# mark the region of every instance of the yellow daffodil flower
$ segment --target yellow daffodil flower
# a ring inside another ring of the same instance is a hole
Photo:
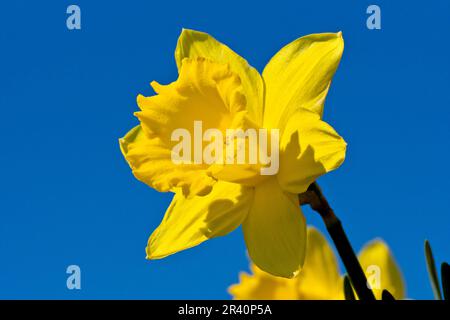
[[[240,283],[233,285],[229,288],[229,293],[236,299],[265,300],[344,300],[343,278],[340,274],[337,259],[331,247],[323,235],[315,228],[309,226],[307,234],[307,248],[305,262],[302,270],[297,278],[290,279],[275,277],[261,270],[252,263],[251,267],[252,275],[245,273],[240,273]],[[359,260],[377,299],[381,299],[383,289],[387,290],[397,299],[405,299],[405,288],[401,272],[387,244],[380,239],[376,239],[364,246],[359,255]],[[373,270],[377,270],[377,274],[373,274]]]
[[[141,111],[136,114],[141,123],[120,140],[121,151],[129,164],[135,177],[158,191],[171,191],[175,194],[162,222],[150,237],[146,250],[148,259],[158,259],[197,245],[210,238],[225,235],[241,225],[250,257],[259,268],[273,275],[290,278],[296,275],[303,265],[306,246],[306,223],[298,202],[297,194],[304,192],[318,177],[340,166],[345,156],[346,144],[333,128],[322,120],[323,105],[333,76],[338,66],[344,47],[341,33],[314,34],[297,39],[280,50],[270,61],[261,74],[231,49],[206,33],[190,30],[182,30],[175,53],[179,74],[178,80],[168,85],[150,83],[157,94],[150,97],[138,96],[137,101]],[[276,175],[262,176],[258,165],[233,165],[194,163],[175,164],[171,157],[174,144],[170,136],[176,129],[183,128],[192,133],[195,121],[202,121],[203,129],[262,128],[279,130],[279,169]]]

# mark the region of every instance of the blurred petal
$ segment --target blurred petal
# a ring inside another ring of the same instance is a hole
[[[338,261],[331,247],[325,237],[316,229],[312,227],[308,227],[306,256],[304,265],[298,277],[299,290],[300,294],[300,299],[305,300],[328,300],[343,299],[343,285],[339,270]]]
[[[229,288],[229,293],[236,299],[284,299],[307,300],[340,300],[344,298],[343,293],[343,285],[339,270],[337,259],[331,247],[325,238],[319,231],[312,227],[308,227],[307,236],[307,246],[305,262],[303,267],[297,278],[289,279],[273,276],[261,270],[252,263],[251,267],[253,274],[240,273],[240,283],[234,285]]]
[[[253,275],[250,275],[244,272],[240,273],[239,278],[240,279],[239,283],[229,287],[228,292],[232,295],[234,299],[241,300],[296,300],[299,298],[296,279],[289,279],[273,276],[261,270],[252,264]]]
[[[341,33],[335,33],[313,34],[297,39],[280,50],[270,61],[264,69],[263,76],[266,86],[266,91],[264,117],[264,127],[277,127],[281,118],[288,119],[299,108],[308,109],[322,115],[324,102],[333,76],[338,66],[343,50],[344,45]]]
[[[183,29],[178,41],[177,47],[175,53],[175,57],[178,68],[180,69],[182,62],[184,58],[190,58],[205,57],[215,62],[228,64],[233,72],[237,74],[241,80],[243,89],[247,99],[247,108],[250,119],[259,125],[262,125],[263,109],[263,104],[264,86],[263,81],[258,71],[249,65],[247,61],[229,48],[206,33],[187,29]]]
[[[305,219],[300,209],[299,203],[296,195],[283,192],[277,181],[274,177],[271,177],[255,187],[255,193],[254,202],[250,211],[243,225],[244,235],[250,258],[259,268],[273,275],[288,278],[294,277],[302,267],[304,259],[306,246],[306,228]]]
[[[149,240],[146,250],[148,259],[159,259],[177,252],[183,250],[193,247],[211,238],[225,235],[232,231],[240,225],[246,217],[253,199],[253,190],[239,185],[225,182],[218,182],[214,186],[211,192],[207,195],[202,197],[198,196],[191,198],[186,198],[180,193],[176,193],[159,227],[154,231]]]
[[[301,193],[305,191],[312,182],[322,175],[339,167],[345,159],[346,143],[331,126],[321,120],[318,114],[305,109],[299,109],[291,117],[285,126],[280,145],[280,168],[277,177],[283,190],[293,193]]]
[[[374,240],[364,247],[359,254],[359,260],[362,267],[365,271],[368,282],[372,285],[372,289],[377,299],[381,299],[383,289],[387,290],[397,299],[405,299],[405,287],[401,271],[396,262],[387,244],[381,240]],[[376,288],[378,279],[380,287]]]

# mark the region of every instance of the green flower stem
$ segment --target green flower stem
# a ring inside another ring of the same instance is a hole
[[[333,241],[341,259],[347,271],[349,277],[358,296],[362,300],[376,300],[374,295],[367,285],[367,280],[362,268],[349,241],[340,221],[336,216],[318,185],[314,182],[310,186],[307,191],[299,196],[300,204],[309,204],[311,208],[320,214]]]

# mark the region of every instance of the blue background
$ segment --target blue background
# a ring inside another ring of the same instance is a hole
[[[128,1],[120,4],[113,1],[76,1],[82,11],[82,30],[70,32],[66,27],[67,0],[35,3],[12,1],[2,3],[0,14],[0,134],[2,138],[0,160],[0,298],[229,298],[226,288],[237,281],[239,271],[249,269],[241,229],[160,261],[146,261],[144,249],[149,235],[159,223],[170,200],[170,194],[160,194],[135,179],[120,153],[117,140],[138,122],[131,114],[138,109],[135,100],[137,93],[153,94],[147,83],[155,79],[163,83],[173,81],[177,75],[173,54],[181,27],[208,32],[238,52],[260,71],[273,54],[284,45],[298,37],[310,33],[343,31],[346,48],[326,103],[326,118],[348,141],[347,160],[339,170],[320,179],[320,184],[341,219],[356,250],[373,237],[381,236],[389,243],[404,273],[410,298],[432,298],[423,252],[423,239],[430,239],[437,261],[450,260],[450,216],[448,212],[450,147],[449,49],[450,1],[431,1],[421,5],[411,1],[376,1],[382,11],[382,30],[367,30],[366,23],[368,1],[299,1],[251,2],[233,1],[180,2]],[[66,289],[66,266],[78,264],[82,271],[82,290]],[[304,210],[308,221],[323,230],[322,223],[311,210]]]

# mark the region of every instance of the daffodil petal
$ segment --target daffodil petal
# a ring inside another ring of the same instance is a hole
[[[225,235],[237,228],[243,222],[247,215],[253,199],[253,190],[240,185],[226,182],[218,182],[214,186],[211,192],[207,195],[202,197],[198,196],[187,198],[180,193],[176,193],[159,227],[154,231],[149,239],[146,250],[148,259],[159,259],[175,253],[195,246],[209,239],[219,236]]]
[[[119,139],[120,151],[121,149],[122,154],[125,158],[128,152],[130,144],[145,140],[146,138],[145,134],[144,134],[140,125],[138,125],[131,129],[124,137]]]
[[[171,151],[163,141],[157,137],[150,138],[144,131],[140,125],[131,130],[121,139],[119,140],[122,153],[130,166],[135,177],[155,189],[162,192],[172,191],[179,187],[185,195],[204,195],[209,193],[216,180],[209,176],[203,165],[179,164],[174,164],[171,157]]]
[[[306,246],[306,226],[305,219],[301,211],[296,195],[283,192],[275,178],[271,177],[255,187],[255,193],[254,202],[250,211],[246,219],[243,224],[243,230],[246,243],[250,258],[260,269],[273,275],[288,278],[294,277],[302,267],[304,259]]]
[[[271,299],[319,300],[340,300],[344,299],[342,277],[340,276],[338,262],[333,250],[324,236],[316,229],[312,227],[308,227],[307,234],[307,247],[305,261],[302,269],[297,278],[289,279],[273,276],[263,271],[253,264],[251,266],[252,274],[240,273],[240,283],[230,286],[229,293],[236,299],[256,299],[260,300]]]
[[[261,169],[258,165],[233,164],[215,165],[210,166],[209,172],[216,179],[230,182],[242,184],[248,186],[254,186],[261,182],[267,177],[260,174]]]
[[[337,68],[342,55],[344,45],[341,33],[334,33],[314,34],[302,37],[285,46],[272,58],[263,71],[263,77],[266,87],[264,118],[264,127],[277,127],[281,118],[288,118],[299,108],[308,109],[322,115],[324,102],[333,76]]]
[[[289,279],[273,276],[260,270],[253,264],[251,269],[255,271],[250,275],[244,272],[240,273],[239,278],[240,282],[229,287],[228,291],[233,297],[233,299],[240,300],[296,300],[299,298],[296,279]]]
[[[244,116],[241,120],[236,116],[232,125],[237,131],[230,130],[229,135],[225,134],[223,149],[224,161],[220,163],[216,162],[211,165],[208,169],[209,174],[216,179],[241,184],[248,186],[255,186],[267,177],[261,174],[261,170],[266,166],[258,161],[259,144],[257,132],[257,125]],[[255,161],[250,161],[252,153]]]
[[[387,290],[397,299],[405,299],[405,286],[401,271],[392,254],[388,246],[384,241],[377,239],[364,246],[360,253],[358,258],[363,269],[366,273],[367,278],[377,299],[381,299],[383,289]]]
[[[285,126],[280,145],[280,167],[277,177],[282,188],[286,191],[297,194],[306,191],[309,185],[322,175],[339,167],[345,159],[346,146],[345,142],[330,125],[321,120],[318,114],[306,109],[299,109],[291,117]]]
[[[247,61],[225,45],[221,43],[207,33],[187,29],[183,29],[178,41],[177,47],[175,53],[175,58],[178,68],[180,69],[184,58],[188,58],[205,57],[215,62],[228,64],[233,72],[239,75],[242,82],[243,89],[247,99],[247,108],[250,119],[260,126],[262,125],[263,109],[264,85],[261,77],[258,71],[249,65]]]
[[[143,182],[160,191],[173,191],[177,188],[182,188],[185,195],[204,195],[209,192],[216,179],[207,171],[209,164],[203,160],[203,133],[210,129],[220,130],[224,133],[227,129],[246,123],[246,101],[239,77],[231,71],[228,65],[216,63],[204,58],[194,59],[185,59],[181,68],[178,80],[165,86],[153,82],[152,85],[158,94],[150,97],[138,96],[137,102],[142,111],[136,113],[141,123],[139,137],[134,131],[124,138],[128,143],[126,157],[136,177]],[[181,145],[183,151],[177,154],[185,154],[189,151],[188,158],[176,163],[172,159],[175,152],[175,147]],[[185,134],[173,140],[173,134],[181,131]],[[195,150],[200,150],[199,155]],[[135,136],[141,139],[135,140]]]
[[[304,265],[298,277],[299,290],[301,299],[310,300],[332,300],[343,299],[343,285],[339,270],[338,261],[331,247],[325,237],[316,229],[312,227],[308,227],[306,256]]]
[[[236,121],[240,123],[244,122],[245,114],[246,98],[242,91],[241,81],[236,73],[232,72],[228,65],[214,62],[204,58],[197,58],[193,59],[184,59],[177,81],[164,86],[153,81],[152,86],[158,94],[150,97],[138,96],[137,101],[141,111],[136,113],[144,130],[150,135],[158,136],[168,144],[176,144],[170,140],[175,129],[187,129],[194,136],[193,128],[195,121],[202,121],[202,130],[213,129],[224,130],[230,128]]]

